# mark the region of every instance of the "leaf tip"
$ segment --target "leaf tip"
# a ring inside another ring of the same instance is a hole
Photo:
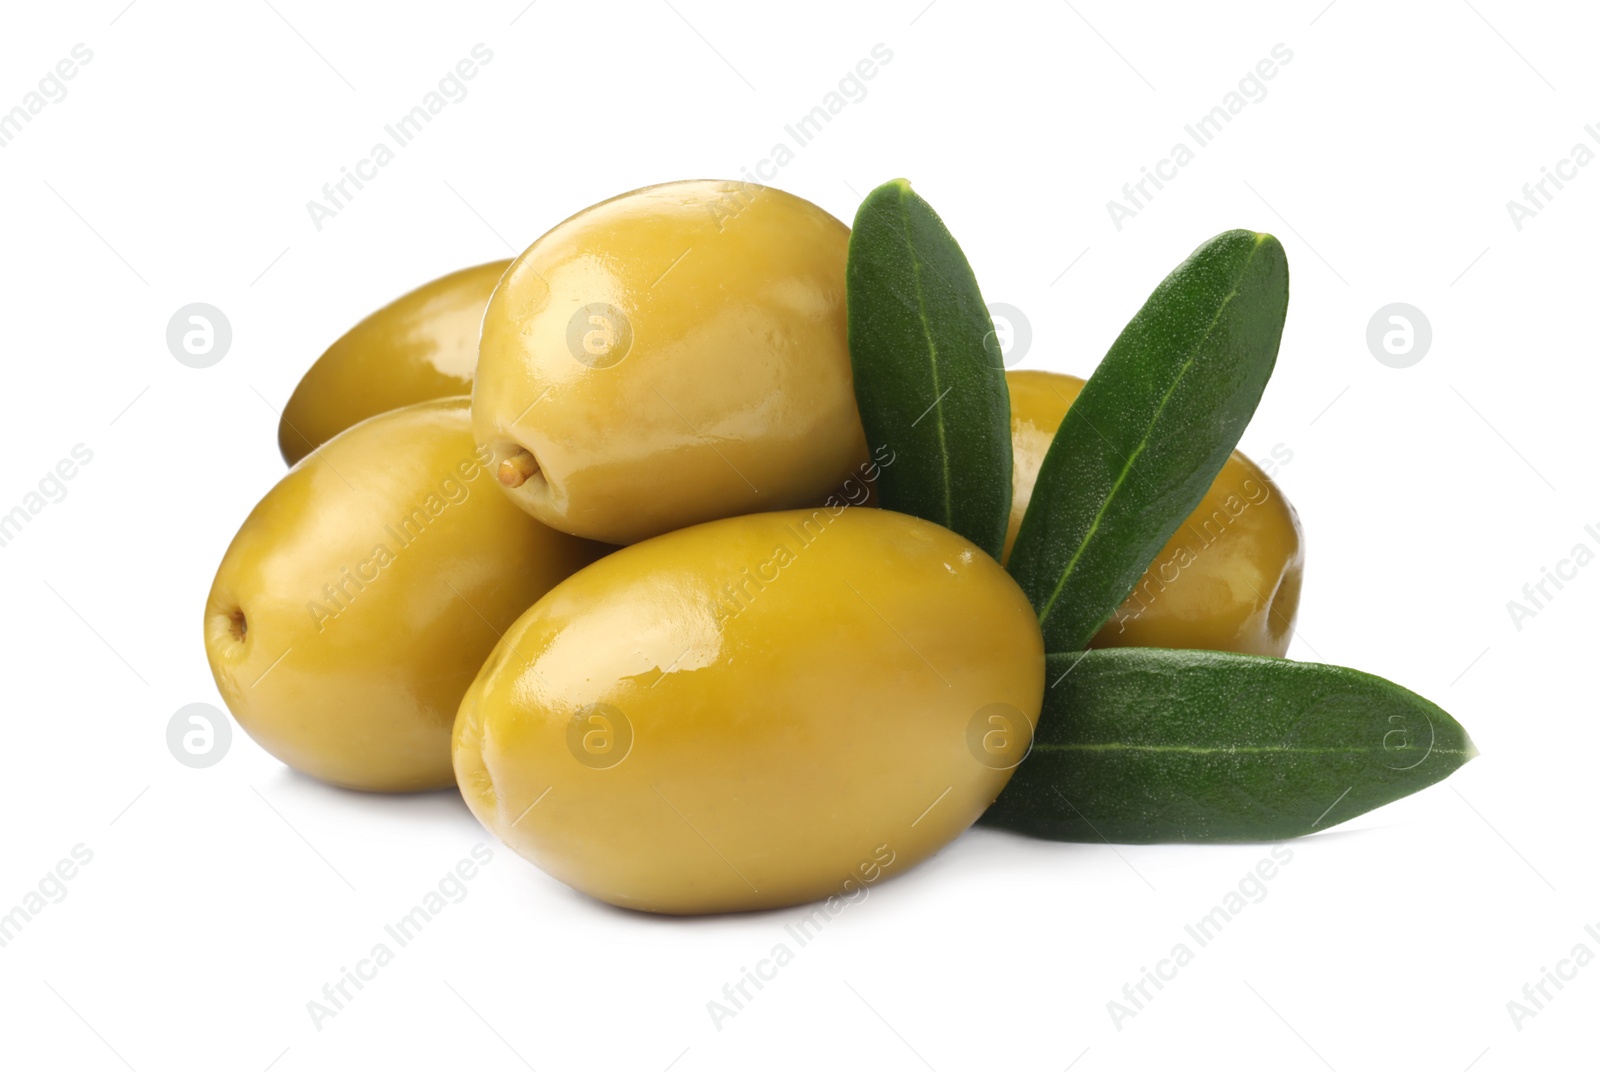
[[[1254,248],[1259,249],[1265,246],[1272,250],[1281,252],[1283,247],[1281,243],[1273,234],[1265,232],[1251,232],[1254,239]]]
[[[862,215],[885,204],[896,204],[914,196],[909,180],[902,177],[889,180],[874,187],[861,202],[857,217],[859,222]]]

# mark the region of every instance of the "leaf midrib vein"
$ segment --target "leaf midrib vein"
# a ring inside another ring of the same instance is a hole
[[[918,252],[912,241],[909,220],[906,191],[901,189],[896,199],[912,272],[913,290],[916,298],[918,322],[922,329],[927,347],[929,369],[935,401],[933,406],[940,458],[945,527],[953,528],[953,500],[949,456],[938,367],[938,349],[928,317],[922,285]]]
[[[1361,747],[1304,748],[1280,746],[1252,745],[1195,746],[1191,745],[1152,745],[1122,742],[1064,743],[1034,742],[1033,750],[1056,751],[1112,752],[1117,751],[1208,755],[1249,754],[1320,755],[1333,754],[1365,754],[1383,752],[1394,754],[1421,751],[1425,749],[1395,749],[1365,746]],[[1435,747],[1427,750],[1430,754],[1455,755],[1468,755],[1467,749],[1447,749]]]
[[[1259,237],[1239,271],[1233,287],[1220,304],[1212,321],[1205,332],[1186,358],[1178,374],[1169,386],[1135,448],[1128,457],[1091,524],[1063,571],[1050,595],[1039,612],[1041,628],[1048,618],[1085,550],[1094,537],[1108,510],[1149,441],[1149,437],[1174,393],[1193,365],[1199,352],[1210,338],[1225,311],[1239,292],[1239,286],[1263,241]]]

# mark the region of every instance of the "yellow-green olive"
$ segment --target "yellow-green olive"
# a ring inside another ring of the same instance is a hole
[[[854,892],[915,865],[960,833],[991,804],[1030,745],[1043,694],[1043,644],[1035,614],[1020,589],[993,559],[959,536],[932,523],[881,510],[838,507],[733,517],[670,533],[617,551],[559,585],[511,627],[464,698],[455,727],[454,752],[459,785],[469,806],[489,830],[554,877],[600,900],[633,909],[680,914],[772,908]]]
[[[283,409],[278,432],[280,452],[291,465],[346,428],[379,413],[427,400],[471,394],[478,353],[479,332],[489,295],[510,262],[503,260],[453,272],[411,291],[367,316],[332,344],[306,373]]]
[[[475,435],[492,450],[498,476],[517,505],[554,528],[610,543],[626,543],[713,518],[818,503],[868,457],[854,398],[846,334],[845,274],[848,228],[817,206],[779,190],[738,182],[698,180],[649,187],[594,205],[547,232],[514,262],[492,295],[485,316],[473,406]]]
[[[546,528],[506,502],[471,435],[467,398],[418,404],[372,418],[340,434],[284,476],[250,513],[223,558],[207,601],[204,626],[207,656],[219,690],[240,725],[267,751],[297,770],[335,785],[374,791],[417,790],[451,785],[450,731],[459,701],[501,632],[549,588],[595,558],[605,548]]]
[[[1090,643],[1092,647],[1127,646],[1203,649],[1283,656],[1289,647],[1299,606],[1304,565],[1303,537],[1298,514],[1281,491],[1253,460],[1236,451],[1232,454],[1198,506],[1147,569],[1129,597]],[[1049,443],[1085,382],[1077,377],[1041,371],[1007,372],[1011,403],[1015,491],[1004,553],[1009,554]]]

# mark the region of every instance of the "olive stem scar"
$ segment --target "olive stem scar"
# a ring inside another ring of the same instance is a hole
[[[318,850],[305,837],[256,787],[251,786],[252,790],[262,801],[326,866],[354,893],[355,889],[348,879]]]
[[[1353,787],[1351,786],[1341,793],[1315,821],[1310,826],[1315,827],[1332,811],[1335,806],[1346,797]]]
[[[712,844],[698,828],[693,825],[681,811],[666,798],[656,786],[652,784],[651,788],[662,801],[717,855],[755,892],[759,893],[757,887],[719,850]]]
[[[912,822],[911,826],[914,827],[940,802],[952,791],[953,786],[949,786],[919,815],[917,819]]]
[[[524,810],[511,825],[514,827],[535,807],[546,797],[553,788],[553,784],[543,792],[531,803]]]
[[[1072,802],[1065,797],[1056,786],[1052,785],[1050,790],[1063,801],[1105,844],[1153,893],[1157,892],[1154,887],[1149,881],[1093,824]]]
[[[862,601],[875,614],[883,621],[885,625],[899,637],[906,646],[924,662],[948,687],[952,687],[949,681],[910,643],[908,639],[887,620],[849,581],[843,581]]]
[[[1251,990],[1258,998],[1319,1060],[1333,1072],[1333,1066],[1292,1026],[1248,981],[1241,979],[1245,986]]]
[[[517,452],[501,461],[497,471],[497,479],[503,485],[512,489],[519,488],[538,472],[537,462],[532,453],[525,448],[521,448]]]

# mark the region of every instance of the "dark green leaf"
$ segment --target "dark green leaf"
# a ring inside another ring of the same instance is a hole
[[[1478,753],[1463,728],[1446,712],[1423,698],[1381,678],[1346,668],[1231,653],[1114,648],[1047,657],[1048,686],[1032,749],[983,822],[1057,840],[1139,843],[1208,840],[1276,840],[1325,829],[1442,780]]]
[[[878,483],[880,506],[943,524],[999,558],[1007,527],[1012,486],[1009,399],[1000,352],[989,313],[964,255],[935,212],[900,179],[874,189],[859,207],[850,239],[847,273],[848,332],[857,401],[870,448],[889,447],[895,460],[882,468]]]
[[[1008,566],[1039,614],[1048,652],[1068,652],[1082,649],[1125,598],[1174,531],[1195,508],[1232,451],[1256,407],[1275,363],[1288,300],[1288,269],[1283,247],[1270,235],[1231,230],[1204,244],[1158,286],[1111,347],[1069,410],[1044,460]]]

